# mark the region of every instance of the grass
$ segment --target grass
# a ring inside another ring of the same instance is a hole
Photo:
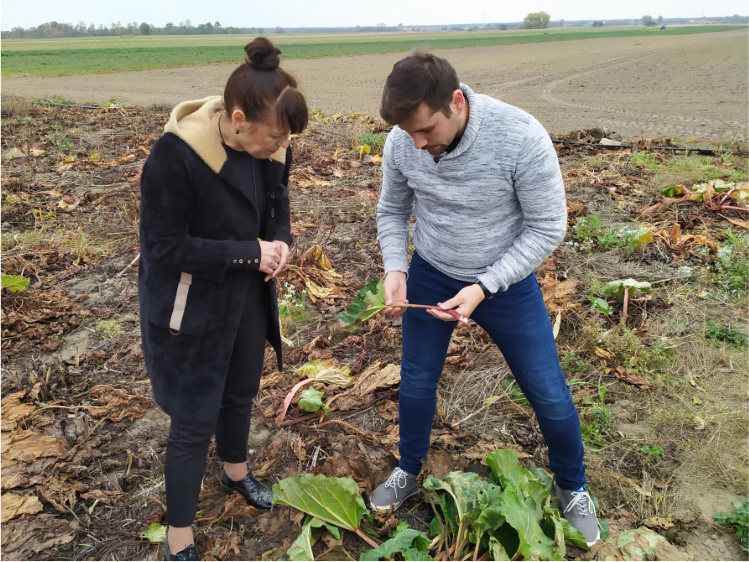
[[[96,37],[43,40],[3,40],[1,52],[2,75],[21,73],[36,75],[83,74],[111,71],[239,62],[242,47],[254,36],[246,35],[205,35],[201,36],[170,36]],[[644,36],[652,33],[640,26],[608,28],[565,28],[546,30],[455,32],[376,33],[313,35],[272,35],[273,40],[282,50],[285,59],[313,58],[399,52],[407,52],[416,47],[430,50],[569,40]],[[726,25],[695,25],[669,28],[658,35],[680,35],[742,29],[746,26]]]

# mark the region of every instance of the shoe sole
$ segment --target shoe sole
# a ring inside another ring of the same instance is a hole
[[[369,505],[373,510],[378,511],[386,511],[391,508],[394,511],[398,509],[406,500],[415,495],[419,493],[419,489],[416,489],[401,500],[399,502],[387,505],[388,506],[378,506],[374,504],[370,501]]]
[[[587,540],[586,539],[586,543],[589,548],[596,544],[596,543],[600,538],[600,530],[597,530],[597,535],[595,539],[591,542],[587,542]]]

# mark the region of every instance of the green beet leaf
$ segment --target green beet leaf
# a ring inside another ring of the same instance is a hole
[[[489,453],[486,459],[487,464],[490,468],[497,479],[501,483],[503,487],[514,485],[522,489],[525,487],[522,485],[534,476],[530,472],[523,468],[519,461],[519,456],[516,451],[509,449],[500,449]]]
[[[327,523],[315,517],[307,517],[300,534],[287,552],[291,561],[310,561],[315,560],[312,549],[317,539],[315,531],[324,526],[336,539],[340,538],[340,534],[338,528]]]
[[[431,475],[427,476],[423,486],[425,490],[436,491],[441,490],[447,492],[440,497],[440,504],[446,517],[450,519],[450,523],[456,526],[470,513],[479,510],[479,495],[488,484],[475,473],[452,472],[442,481]],[[452,502],[445,501],[448,494]]]
[[[2,274],[1,276],[0,274],[1,286],[2,289],[7,289],[12,292],[17,292],[25,290],[29,286],[30,279],[23,276],[15,276]]]
[[[362,553],[360,560],[365,561],[375,561],[383,559],[392,559],[393,554],[400,553],[405,560],[434,560],[428,553],[430,540],[424,533],[413,529],[407,528],[398,533],[378,547],[367,552]]]
[[[167,527],[158,523],[152,523],[148,529],[140,534],[140,537],[148,539],[151,543],[163,543],[165,539]]]
[[[323,392],[315,390],[314,388],[308,388],[301,392],[300,396],[299,405],[300,409],[309,412],[317,412],[322,408],[326,413],[330,409],[322,401]]]
[[[607,301],[603,299],[596,297],[588,296],[588,298],[591,302],[591,309],[600,311],[607,315],[611,315],[614,311]]]
[[[628,277],[627,279],[615,280],[610,282],[605,285],[602,291],[602,295],[609,297],[623,297],[625,293],[625,290],[637,289],[643,292],[649,292],[651,289],[651,284],[647,282],[640,282]]]
[[[527,560],[560,560],[562,556],[554,540],[546,536],[534,511],[529,508],[520,496],[518,491],[513,487],[508,487],[502,492],[502,506],[501,510],[508,523],[517,531],[519,540],[518,552]]]
[[[368,511],[360,494],[358,485],[352,479],[328,477],[321,475],[301,474],[283,480],[273,486],[274,499],[273,503],[291,506],[312,516],[347,530],[356,531],[362,518]]]
[[[363,287],[349,306],[349,310],[340,312],[335,318],[336,322],[335,325],[337,329],[348,331],[362,324],[380,312],[385,308],[385,299],[383,286],[381,280],[372,280]]]

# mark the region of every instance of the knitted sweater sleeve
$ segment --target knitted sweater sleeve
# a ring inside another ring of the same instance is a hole
[[[513,177],[515,192],[520,205],[525,223],[524,230],[479,279],[492,291],[504,291],[511,285],[525,278],[537,268],[564,239],[567,222],[566,200],[563,181],[556,153],[550,138],[539,122],[533,120],[528,128],[527,133],[520,146]]]
[[[397,155],[403,156],[403,151],[398,149],[397,144],[402,141],[403,132],[395,128],[387,138],[383,152],[383,176],[382,189],[377,208],[377,220],[378,238],[381,248],[385,276],[391,271],[408,272],[409,225],[414,205],[414,191],[409,187],[407,179],[399,169],[399,163],[395,161]]]

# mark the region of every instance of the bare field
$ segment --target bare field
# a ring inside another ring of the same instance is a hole
[[[683,141],[691,139],[717,140],[727,143],[748,138],[749,45],[746,30],[683,36],[651,36],[632,38],[597,39],[434,51],[454,63],[462,81],[481,93],[486,93],[531,112],[553,133],[602,126],[630,138],[675,137]],[[40,98],[58,96],[77,102],[103,102],[112,99],[128,106],[172,105],[187,99],[220,94],[233,65],[213,65],[209,66],[74,76],[42,77],[15,75],[2,78],[2,95]],[[359,112],[376,115],[382,85],[393,63],[405,53],[285,61],[285,67],[297,77],[310,106],[329,114]]]

